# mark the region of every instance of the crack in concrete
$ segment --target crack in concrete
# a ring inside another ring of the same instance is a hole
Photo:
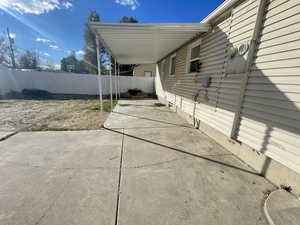
[[[72,175],[70,175],[66,183],[63,187],[59,194],[56,197],[45,211],[37,221],[35,224],[35,225],[39,225],[41,221],[45,218],[47,214],[53,207],[57,201],[62,195],[65,192],[66,188],[71,181],[74,177],[75,176],[75,172],[73,172]]]

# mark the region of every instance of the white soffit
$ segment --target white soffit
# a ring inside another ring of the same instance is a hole
[[[210,25],[205,23],[109,23],[91,22],[90,26],[120,64],[148,64],[155,63],[162,58],[174,50],[200,33],[206,32],[210,29]]]

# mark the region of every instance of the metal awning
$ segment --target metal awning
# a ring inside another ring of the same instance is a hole
[[[207,23],[111,23],[91,22],[89,25],[117,61],[121,64],[146,64],[155,63],[162,58],[174,50],[200,33],[206,32],[210,29],[210,25]]]

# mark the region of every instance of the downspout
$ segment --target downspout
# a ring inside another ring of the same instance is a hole
[[[259,0],[259,5],[256,22],[249,49],[249,53],[247,62],[246,67],[246,72],[243,79],[242,78],[240,93],[234,119],[230,137],[235,140],[240,121],[241,112],[242,108],[242,105],[244,101],[244,98],[247,87],[248,82],[250,73],[251,73],[251,69],[254,59],[256,48],[263,24],[263,20],[265,12],[266,2],[268,1],[264,0]]]

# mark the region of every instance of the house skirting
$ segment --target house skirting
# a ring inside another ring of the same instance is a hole
[[[270,158],[265,155],[258,152],[249,146],[229,138],[217,130],[202,121],[198,121],[196,128],[207,135],[213,139],[248,165],[264,177],[275,185],[279,187],[280,185],[291,186],[292,190],[294,194],[300,195],[300,174],[292,170],[278,162]],[[194,121],[193,116],[188,114],[184,112],[179,108],[171,104],[170,108],[174,111],[180,116],[189,122],[189,123],[194,125]],[[158,96],[159,101],[167,105],[170,104],[165,98]]]

